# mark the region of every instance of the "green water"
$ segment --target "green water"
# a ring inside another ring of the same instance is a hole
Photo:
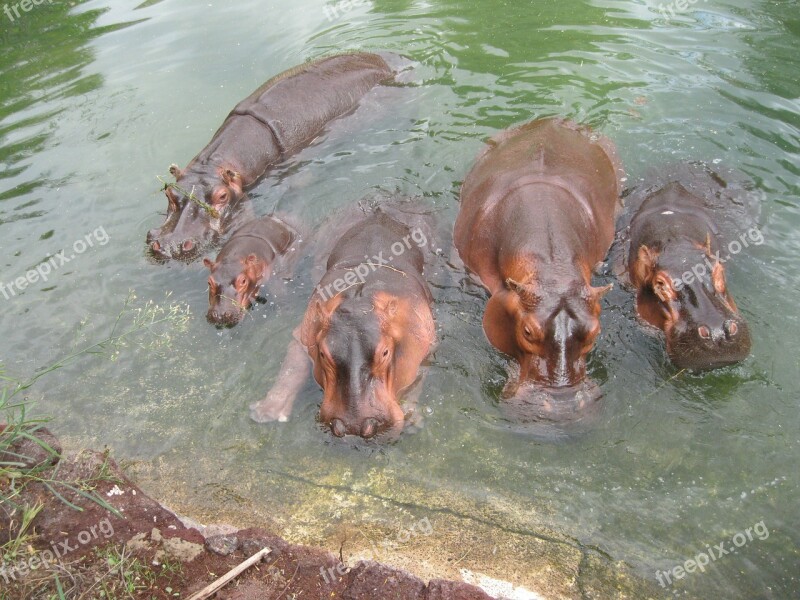
[[[192,311],[185,331],[163,330],[170,339],[133,336],[124,347],[82,359],[39,382],[28,394],[41,412],[56,416],[54,431],[79,445],[110,446],[118,458],[138,462],[156,483],[161,468],[206,506],[237,503],[279,521],[304,500],[284,482],[346,478],[348,484],[384,497],[457,511],[482,510],[496,527],[548,528],[604,552],[654,583],[656,569],[666,570],[762,521],[770,531],[667,590],[701,597],[788,598],[800,594],[798,351],[799,264],[800,22],[795,1],[699,1],[667,21],[654,2],[610,0],[529,1],[372,0],[329,20],[321,0],[279,2],[99,1],[36,5],[13,22],[0,12],[0,281],[7,283],[101,227],[109,242],[86,250],[48,278],[1,302],[0,357],[7,372],[23,377],[108,334],[131,289],[137,291],[133,306],[181,302]],[[455,218],[459,185],[486,138],[500,129],[540,116],[563,115],[591,125],[615,141],[632,183],[660,164],[688,160],[716,161],[746,173],[763,196],[760,226],[766,242],[743,253],[729,266],[729,284],[753,334],[753,354],[744,364],[703,375],[678,374],[666,361],[660,342],[635,325],[631,296],[617,288],[606,299],[602,335],[590,361],[590,375],[601,384],[606,399],[600,422],[579,438],[554,444],[508,431],[497,407],[506,362],[486,342],[480,324],[485,297],[456,278],[435,288],[439,339],[421,402],[425,426],[390,447],[372,451],[333,444],[313,423],[321,394],[311,382],[290,423],[262,426],[249,421],[247,405],[263,396],[275,376],[292,328],[302,314],[311,283],[303,278],[258,308],[236,329],[219,331],[205,323],[206,277],[202,264],[158,266],[146,261],[142,240],[167,206],[156,179],[173,162],[184,164],[203,146],[234,104],[271,76],[307,59],[350,49],[392,50],[415,60],[414,87],[380,92],[354,118],[333,128],[331,136],[273,172],[252,193],[257,211],[288,210],[316,227],[333,209],[356,201],[376,187],[423,195],[447,227]]]

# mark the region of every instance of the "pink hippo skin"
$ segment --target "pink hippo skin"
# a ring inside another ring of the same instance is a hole
[[[587,394],[578,394],[578,389],[585,387],[586,359],[600,331],[600,300],[611,287],[594,288],[591,281],[594,268],[603,261],[614,238],[615,216],[620,205],[622,171],[612,142],[586,128],[558,119],[542,119],[502,133],[492,139],[466,178],[461,191],[461,207],[455,224],[454,243],[462,260],[491,294],[483,319],[484,330],[492,346],[517,360],[520,373],[508,381],[503,395],[508,401],[527,383],[547,392],[544,410],[554,410],[552,398],[583,401]]]

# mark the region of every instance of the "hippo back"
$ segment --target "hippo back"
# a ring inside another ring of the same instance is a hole
[[[246,115],[268,124],[283,155],[292,153],[318,134],[327,123],[355,109],[363,96],[377,84],[392,77],[393,72],[380,55],[366,53],[354,53],[334,56],[307,63],[271,79],[233,109],[231,115]]]
[[[454,242],[465,264],[474,270],[481,257],[491,253],[504,241],[497,236],[483,237],[480,232],[503,230],[498,209],[504,199],[527,185],[544,184],[562,189],[581,203],[597,225],[598,245],[607,249],[613,239],[614,219],[617,210],[623,172],[611,141],[573,123],[559,119],[542,119],[502,133],[492,139],[466,178],[461,191],[461,206],[455,227]]]

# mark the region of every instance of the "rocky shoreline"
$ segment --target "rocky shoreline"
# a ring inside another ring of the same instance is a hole
[[[118,511],[119,517],[83,494],[56,488],[63,497],[59,500],[43,482],[29,483],[15,499],[17,507],[3,506],[1,543],[7,544],[20,532],[22,506],[41,506],[27,529],[35,534],[20,553],[0,567],[0,598],[31,599],[59,597],[72,598],[101,598],[100,589],[116,589],[117,582],[127,583],[125,598],[188,598],[264,548],[271,550],[263,560],[244,572],[212,597],[229,600],[311,598],[426,600],[490,600],[491,596],[467,583],[434,579],[426,583],[410,573],[371,561],[361,561],[351,567],[325,550],[290,543],[268,531],[259,528],[239,529],[223,526],[204,526],[181,518],[151,498],[129,479],[107,454],[88,451],[55,460],[37,444],[27,439],[9,451],[26,458],[27,466],[45,467],[38,477],[43,481],[60,482],[89,490]],[[35,434],[61,455],[60,442],[45,429]]]

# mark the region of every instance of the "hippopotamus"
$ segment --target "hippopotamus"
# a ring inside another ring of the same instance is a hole
[[[432,228],[430,218],[409,208],[413,204],[383,203],[353,223],[335,243],[326,261],[324,274],[312,294],[302,323],[296,331],[277,381],[264,400],[251,405],[251,417],[258,422],[287,420],[295,400],[307,379],[310,365],[316,382],[323,388],[323,398],[319,414],[319,422],[338,438],[348,435],[369,439],[382,434],[391,440],[402,432],[407,417],[400,400],[419,387],[420,369],[435,340],[431,292],[423,274],[426,260],[431,251]]]
[[[518,361],[518,376],[511,375],[502,397],[511,400],[525,383],[552,399],[584,401],[587,397],[586,358],[600,332],[601,300],[612,286],[592,286],[592,272],[604,259],[613,240],[623,174],[613,142],[571,122],[555,118],[537,120],[493,137],[466,178],[461,189],[461,204],[454,230],[454,243],[461,260],[491,294],[482,319],[487,338],[494,347]],[[596,388],[590,396],[597,400]]]
[[[320,134],[329,122],[354,110],[363,96],[376,85],[393,78],[394,72],[381,55],[366,53],[352,53],[323,58],[289,70],[268,81],[233,109],[207,146],[183,170],[174,164],[169,169],[177,182],[164,185],[169,207],[164,225],[147,233],[147,243],[156,259],[194,259],[208,244],[213,244],[230,231],[246,193],[270,168],[300,150]]]
[[[739,312],[727,285],[724,263],[729,257],[722,254],[723,233],[707,201],[689,190],[680,181],[673,181],[646,194],[643,202],[633,214],[628,231],[625,264],[627,282],[635,289],[637,313],[643,321],[665,332],[667,355],[676,367],[692,370],[703,370],[740,362],[749,355],[751,342],[748,325]],[[741,241],[758,243],[759,230],[751,228]]]
[[[205,258],[203,263],[211,272],[208,280],[209,292],[209,307],[206,318],[213,324],[235,326],[243,317],[262,286],[279,267],[278,263],[292,252],[295,258],[303,240],[297,228],[270,214],[252,221],[237,229],[221,249],[215,261]]]

